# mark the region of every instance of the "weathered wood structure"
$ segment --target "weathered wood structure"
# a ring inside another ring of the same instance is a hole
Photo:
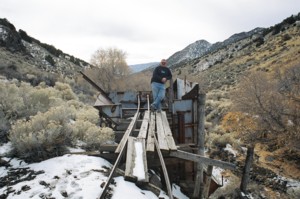
[[[151,100],[151,92],[118,92],[104,93],[102,89],[97,85],[82,72],[83,77],[87,79],[96,89],[100,88],[100,94],[94,106],[99,110],[101,121],[112,127],[115,131],[115,145],[103,146],[99,150],[105,152],[102,156],[109,159],[114,165],[99,199],[103,198],[114,174],[121,165],[125,165],[124,178],[137,184],[143,186],[149,183],[148,169],[153,169],[161,172],[161,176],[165,183],[166,190],[170,198],[173,198],[171,184],[176,183],[181,187],[183,192],[191,198],[206,198],[218,188],[221,184],[212,174],[213,166],[220,167],[227,169],[235,169],[235,165],[205,157],[204,150],[204,106],[200,106],[201,100],[199,102],[199,85],[179,79],[171,83],[166,96],[167,100],[164,104],[163,111],[159,113],[149,111],[149,103]]]

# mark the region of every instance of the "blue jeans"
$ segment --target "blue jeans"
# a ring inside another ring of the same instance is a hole
[[[161,101],[164,99],[165,95],[165,85],[160,83],[154,82],[151,83],[153,98],[153,103],[150,105],[153,105],[157,110],[161,110]]]

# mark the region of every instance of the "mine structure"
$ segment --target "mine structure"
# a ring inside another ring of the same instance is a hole
[[[113,164],[106,182],[102,186],[103,190],[99,198],[102,199],[106,198],[113,177],[118,174],[124,176],[125,180],[133,182],[141,188],[150,190],[159,196],[160,190],[154,179],[153,171],[159,173],[162,183],[161,188],[165,190],[170,199],[174,198],[171,185],[174,183],[180,186],[182,192],[191,198],[207,198],[217,189],[222,186],[223,182],[221,182],[212,175],[214,167],[233,170],[237,168],[234,164],[212,159],[205,156],[205,150],[204,146],[205,134],[204,124],[205,118],[205,94],[199,92],[199,84],[177,78],[173,83],[172,79],[166,91],[166,97],[163,103],[163,108],[161,112],[156,112],[150,111],[149,106],[152,99],[152,95],[151,91],[139,91],[111,92],[107,93],[89,77],[81,71],[82,76],[93,86],[100,92],[94,105],[99,112],[99,117],[101,124],[113,128],[115,135],[115,143],[102,145],[99,149],[101,157],[105,158]]]

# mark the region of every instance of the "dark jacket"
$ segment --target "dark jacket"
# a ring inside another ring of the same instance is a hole
[[[151,84],[152,82],[156,82],[158,83],[165,84],[161,81],[164,77],[168,80],[170,80],[172,78],[172,74],[169,68],[164,66],[157,66],[153,72],[153,75],[151,79]]]

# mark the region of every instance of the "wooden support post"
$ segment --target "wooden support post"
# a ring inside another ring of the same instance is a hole
[[[247,185],[249,181],[250,177],[250,171],[253,160],[254,148],[255,147],[248,147],[246,159],[245,164],[243,171],[243,172],[240,188],[241,192],[247,193]]]
[[[199,94],[198,97],[198,131],[198,154],[202,156],[204,156],[204,150],[205,132],[204,124],[205,122],[205,106],[206,94]],[[204,188],[203,181],[203,164],[199,161],[197,165],[197,173],[196,177],[194,193],[193,194],[193,198],[198,198],[202,199],[203,197],[203,186]]]
[[[155,132],[153,135],[155,145],[159,158],[162,168],[166,184],[167,188],[167,192],[168,192],[169,199],[173,199],[172,189],[169,178],[166,166],[164,161],[163,156],[161,152],[159,144],[155,135]]]
[[[169,93],[169,97],[168,104],[169,112],[172,112],[173,110],[173,106],[174,96],[173,85],[173,81],[171,78],[170,80],[169,84],[170,82]]]
[[[209,193],[211,181],[212,176],[213,166],[209,165],[207,169],[205,184],[204,189],[204,198],[208,198],[209,197]]]
[[[178,123],[177,121],[178,125],[178,143],[183,144],[181,143],[185,143],[185,116],[183,111],[177,111]]]

